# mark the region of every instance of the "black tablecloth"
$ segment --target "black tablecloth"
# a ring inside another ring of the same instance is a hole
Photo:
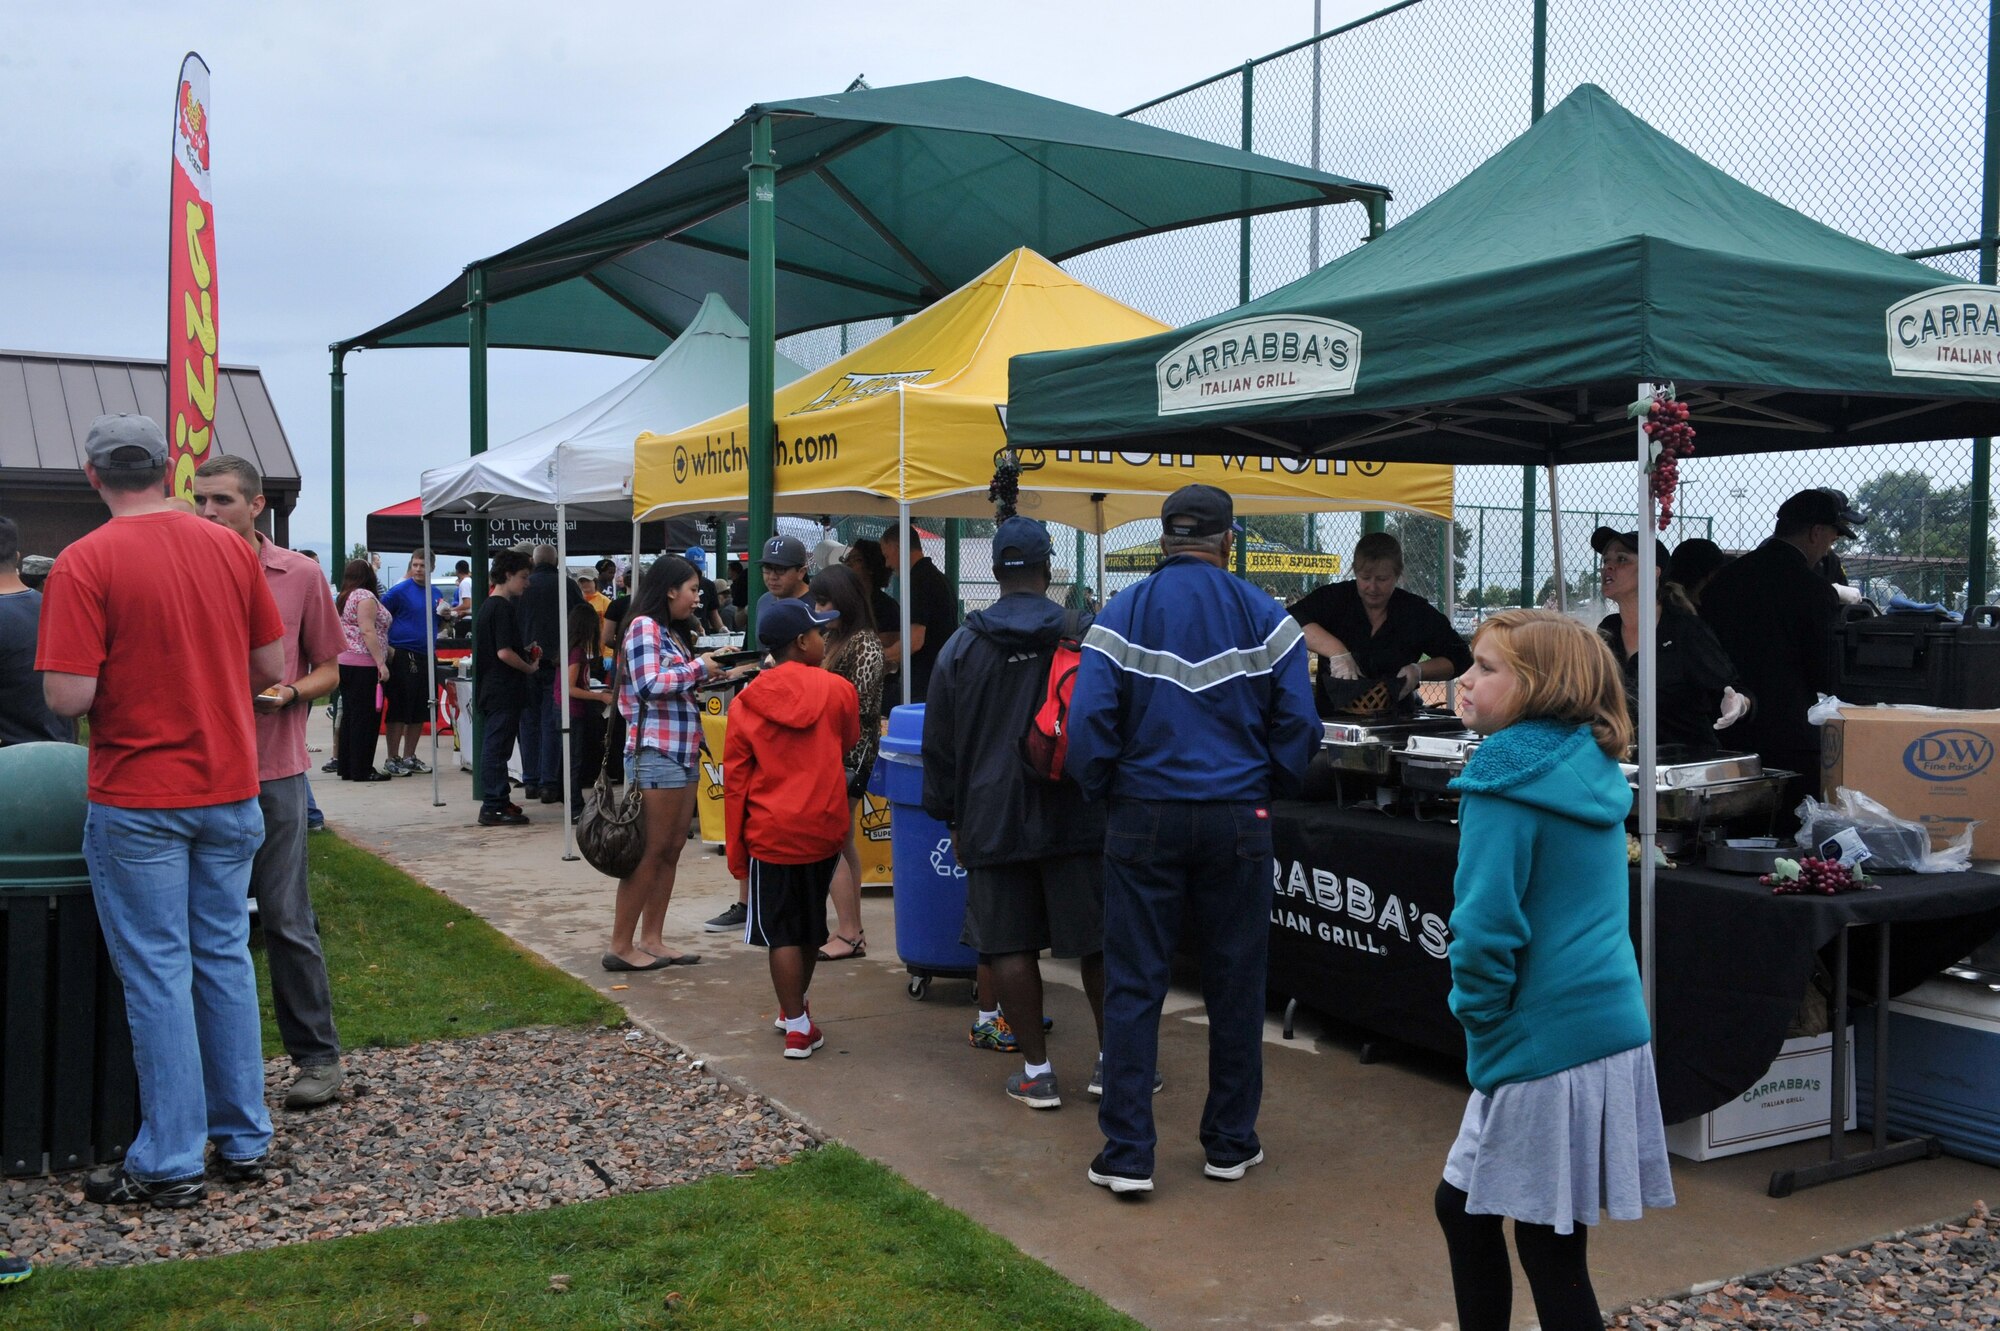
[[[1656,877],[1656,1056],[1664,1117],[1671,1123],[1714,1109],[1753,1085],[1777,1055],[1810,979],[1814,958],[1846,925],[1892,924],[1891,995],[1915,986],[2000,931],[2000,877],[1979,873],[1884,877],[1882,890],[1823,896],[1776,896],[1753,877],[1675,868]],[[1445,949],[1458,847],[1457,828],[1302,802],[1280,802],[1272,808],[1278,883],[1271,928],[1271,990],[1369,1030],[1462,1058],[1463,1034],[1447,1007],[1450,979]],[[1873,984],[1875,930],[1862,928],[1851,940],[1853,986],[1860,991]],[[1637,874],[1631,882],[1635,947],[1639,924]]]

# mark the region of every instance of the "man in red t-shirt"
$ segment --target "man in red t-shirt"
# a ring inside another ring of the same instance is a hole
[[[85,1195],[93,1202],[189,1207],[203,1200],[206,1143],[215,1142],[226,1182],[261,1179],[272,1130],[264,1100],[259,1003],[248,947],[247,897],[251,863],[264,834],[251,697],[284,677],[283,623],[252,551],[234,534],[169,505],[163,489],[169,449],[158,425],[143,415],[107,415],[94,420],[86,439],[86,475],[111,512],[111,520],[62,551],[45,585],[37,659],[49,707],[60,715],[91,720],[85,855],[101,926],[125,994],[142,1106],[142,1124],[122,1163],[89,1177]]]
[[[242,537],[255,554],[283,622],[283,681],[255,697],[256,733],[264,838],[253,862],[250,885],[264,939],[277,1025],[285,1047],[300,1072],[283,1101],[288,1109],[307,1109],[333,1100],[343,1079],[326,966],[309,893],[306,725],[311,701],[337,689],[344,634],[317,561],[279,547],[254,526],[266,505],[260,471],[244,457],[216,454],[195,470],[193,485],[198,515]]]

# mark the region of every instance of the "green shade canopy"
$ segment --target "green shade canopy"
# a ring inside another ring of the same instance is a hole
[[[1388,196],[1386,190],[974,79],[960,78],[755,105],[727,130],[641,184],[549,231],[475,265],[487,270],[488,345],[654,356],[692,319],[709,293],[748,309],[745,164],[754,120],[772,115],[777,166],[777,334],[919,310],[977,276],[1004,253],[1023,244],[1057,260],[1106,244],[1206,221]],[[466,281],[456,277],[425,302],[340,346],[466,346]]]
[[[1883,251],[1807,218],[1722,173],[1627,111],[1600,89],[1587,84],[1458,184],[1375,241],[1250,304],[1172,332],[1107,347],[1019,356],[1010,363],[1009,438],[1021,446],[1109,444],[1147,452],[1347,455],[1360,459],[1468,464],[1628,460],[1636,446],[1626,410],[1640,381],[1672,381],[1692,405],[1704,455],[1973,436],[2000,431],[2000,290],[1955,284],[1936,269]],[[1940,293],[1892,311],[1921,292]]]

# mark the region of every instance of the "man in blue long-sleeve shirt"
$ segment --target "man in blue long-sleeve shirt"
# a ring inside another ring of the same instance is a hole
[[[1190,484],[1163,504],[1162,564],[1147,579],[1112,600],[1087,635],[1071,707],[1067,766],[1088,799],[1110,801],[1105,854],[1104,1082],[1099,1124],[1107,1140],[1087,1176],[1115,1193],[1151,1191],[1156,1137],[1152,1108],[1158,1026],[1183,910],[1190,908],[1199,933],[1204,994],[1210,1025],[1209,1090],[1200,1129],[1207,1177],[1234,1181],[1264,1158],[1255,1127],[1261,1099],[1261,1049],[1273,868],[1268,799],[1295,792],[1324,731],[1312,702],[1301,629],[1271,598],[1228,573],[1233,502],[1215,487]]]

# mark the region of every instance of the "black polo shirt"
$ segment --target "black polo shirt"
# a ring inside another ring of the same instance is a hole
[[[918,703],[925,702],[933,667],[938,655],[958,625],[958,604],[955,592],[945,574],[927,556],[916,560],[911,567],[909,590],[912,626],[924,626],[925,638],[923,648],[913,654],[905,648],[903,655],[911,670],[912,701]]]
[[[1317,625],[1339,639],[1353,655],[1360,675],[1365,678],[1386,678],[1427,656],[1449,659],[1460,675],[1471,667],[1471,653],[1464,639],[1453,629],[1448,619],[1424,598],[1399,587],[1392,592],[1380,631],[1373,628],[1354,581],[1323,585],[1288,608],[1290,615],[1302,625]],[[1333,710],[1325,688],[1331,674],[1323,658],[1315,686],[1316,700],[1323,713]]]
[[[1692,755],[1703,755],[1741,743],[1737,733],[1749,718],[1727,731],[1717,732],[1713,725],[1719,717],[1723,690],[1737,684],[1737,670],[1710,628],[1696,616],[1672,606],[1661,607],[1656,647],[1659,740],[1664,745],[1677,745]],[[1599,623],[1599,632],[1623,666],[1629,711],[1636,724],[1638,699],[1637,655],[1625,652],[1621,614],[1614,612]]]

